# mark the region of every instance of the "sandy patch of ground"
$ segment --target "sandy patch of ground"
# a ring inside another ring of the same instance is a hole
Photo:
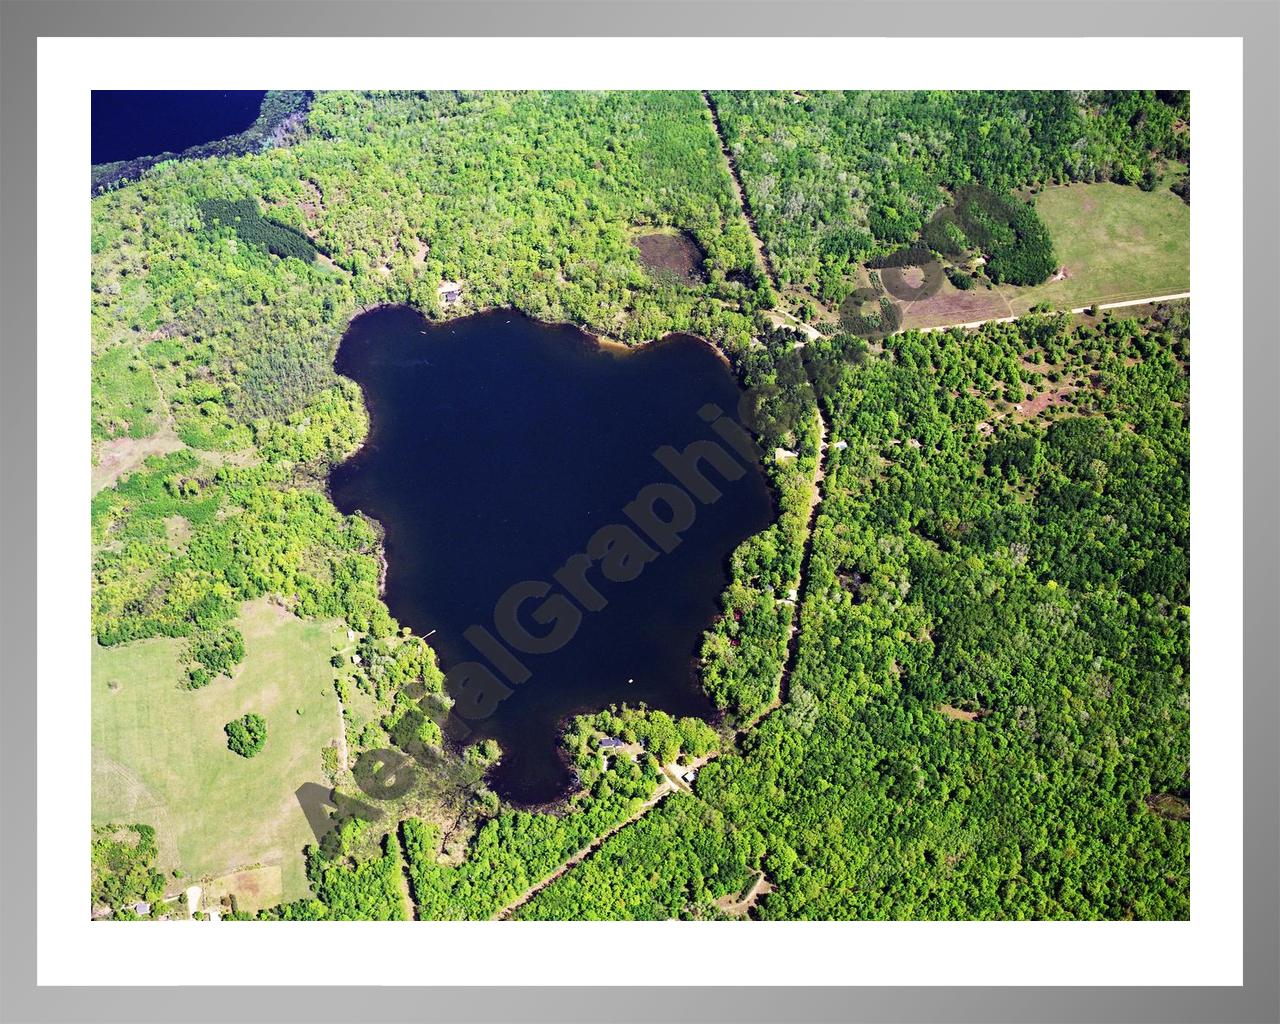
[[[902,304],[902,325],[904,329],[925,328],[976,322],[1012,316],[1012,312],[1003,294],[997,289],[976,288],[966,291],[957,290],[948,280],[936,294],[928,298]]]
[[[765,316],[777,327],[800,331],[810,340],[815,340],[821,337],[820,332],[815,328],[797,319],[791,314],[778,310],[765,311]]]
[[[1190,817],[1190,805],[1189,801],[1175,795],[1167,793],[1156,793],[1146,797],[1144,802],[1151,811],[1161,817],[1172,820],[1189,821]]]
[[[99,442],[95,447],[94,453],[96,460],[92,469],[92,489],[94,494],[115,484],[118,480],[141,467],[144,461],[152,455],[161,455],[180,450],[185,446],[170,425],[165,425],[149,437],[139,439],[123,437]]]
[[[987,712],[981,710],[973,711],[962,709],[949,704],[941,704],[937,710],[944,715],[954,720],[971,722],[979,720],[986,716]]]
[[[1015,412],[1024,419],[1033,418],[1051,407],[1065,408],[1068,404],[1071,396],[1075,389],[1073,385],[1042,392],[1016,405]]]
[[[251,448],[231,451],[200,451],[202,462],[215,468],[225,466],[240,468],[248,468],[260,464],[261,458],[255,450]]]
[[[178,549],[183,548],[191,536],[191,529],[189,521],[181,515],[176,515],[165,518],[164,523],[167,543],[172,547]]]
[[[909,266],[901,269],[900,273],[902,282],[907,286],[911,288],[919,288],[924,282],[924,270],[918,266]]]
[[[253,913],[280,902],[282,887],[281,866],[277,863],[250,868],[222,876],[210,882],[207,888],[208,904],[215,904],[234,895],[238,911]]]
[[[731,916],[740,917],[747,916],[752,908],[756,905],[760,897],[774,891],[775,886],[768,880],[764,872],[760,872],[750,889],[742,897],[735,899],[731,894],[721,897],[715,901],[718,908],[723,912]]]

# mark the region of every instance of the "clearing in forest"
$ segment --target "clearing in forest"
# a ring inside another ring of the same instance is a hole
[[[1166,188],[1147,193],[1135,187],[1101,183],[1048,187],[1035,197],[1036,209],[1051,234],[1059,268],[1065,268],[1065,276],[1029,288],[1006,285],[961,291],[945,280],[940,291],[928,299],[904,304],[903,328],[934,327],[1021,315],[1043,301],[1058,310],[1184,292],[1190,288],[1190,207]]]
[[[1183,292],[1190,289],[1190,207],[1166,188],[1146,193],[1136,187],[1104,183],[1048,187],[1036,197],[1036,209],[1052,237],[1059,265],[1066,268],[1068,277],[1027,288],[1004,287],[1014,312],[1020,314],[1041,302],[1048,302],[1056,309],[1069,309],[1097,303],[1108,303]]]
[[[254,864],[280,864],[281,879],[273,898],[296,899],[307,893],[302,850],[313,838],[293,793],[304,782],[323,782],[321,749],[335,740],[339,724],[329,656],[343,634],[335,621],[301,621],[262,600],[245,604],[236,624],[245,637],[246,657],[233,678],[219,677],[198,691],[181,688],[184,640],[160,638],[107,648],[94,646],[92,681],[93,780],[92,817],[94,823],[150,824],[157,830],[158,868],[167,872],[179,867],[191,878],[221,875]],[[224,723],[251,711],[264,715],[270,727],[264,750],[250,760],[228,751]]]
[[[694,239],[686,232],[673,229],[658,229],[635,235],[633,241],[639,251],[640,259],[651,275],[660,280],[666,278],[683,285],[697,285],[705,283],[704,255]]]

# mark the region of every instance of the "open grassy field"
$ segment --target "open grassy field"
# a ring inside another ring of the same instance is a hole
[[[282,901],[282,866],[278,864],[269,864],[262,867],[248,869],[216,878],[203,888],[202,906],[216,905],[225,896],[235,895],[237,910],[253,913],[278,904]]]
[[[220,678],[200,691],[180,689],[182,640],[154,639],[113,648],[95,647],[92,672],[93,770],[93,822],[145,823],[156,827],[160,870],[180,868],[191,878],[216,877],[260,863],[270,870],[254,875],[248,902],[299,898],[308,892],[301,850],[312,838],[293,793],[303,782],[323,782],[321,750],[336,739],[339,719],[328,658],[344,633],[335,621],[302,621],[264,600],[246,604],[237,623],[245,638],[246,657],[233,679]],[[264,749],[250,760],[227,750],[224,724],[252,710],[267,718],[268,736]]]
[[[1134,187],[1102,183],[1049,187],[1036,197],[1036,208],[1051,233],[1059,265],[1066,267],[1067,278],[1031,287],[1000,286],[961,292],[945,281],[940,292],[928,299],[905,306],[903,327],[926,327],[1019,315],[1044,301],[1061,310],[1175,293],[1190,289],[1190,207],[1164,187],[1148,193]]]
[[[1046,300],[1058,308],[1073,308],[1096,303],[1115,302],[1190,290],[1190,207],[1166,189],[1146,192],[1136,188],[1107,183],[1103,184],[1061,186],[1044,190],[1036,199],[1036,208],[1050,232],[1060,264],[1068,269],[1067,279],[1028,288],[1005,288],[1016,314]]]

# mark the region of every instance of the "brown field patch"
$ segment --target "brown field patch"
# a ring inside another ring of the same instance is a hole
[[[1155,793],[1147,796],[1144,801],[1149,809],[1160,817],[1170,820],[1189,821],[1190,817],[1190,801],[1170,793]]]
[[[214,879],[204,890],[205,903],[219,903],[225,898],[234,897],[237,910],[252,913],[281,902],[282,887],[282,872],[280,864],[274,863],[246,869]]]
[[[774,891],[775,887],[768,879],[764,872],[760,872],[748,891],[737,898],[731,895],[722,896],[715,901],[717,908],[730,916],[741,917],[747,916],[752,908],[756,906],[760,897]]]
[[[939,291],[931,297],[903,304],[902,328],[907,329],[919,329],[1004,318],[1012,314],[1002,293],[995,289],[979,288],[967,291],[956,289],[949,281],[945,281]]]
[[[155,433],[145,438],[120,437],[99,442],[94,451],[96,461],[92,468],[92,490],[94,494],[115,484],[118,480],[140,468],[145,460],[152,455],[162,455],[177,451],[185,447],[170,425],[166,425]]]
[[[943,715],[954,720],[970,722],[978,721],[990,713],[981,709],[975,710],[967,710],[948,704],[942,704],[936,709]]]
[[[1033,418],[1051,407],[1066,407],[1072,394],[1075,390],[1074,386],[1068,386],[1042,392],[1016,405],[1014,410],[1025,419]]]
[[[908,266],[901,269],[901,278],[904,284],[912,288],[919,288],[924,282],[925,276],[924,271],[920,266]]]
[[[174,548],[184,547],[191,535],[191,529],[190,522],[184,517],[180,515],[174,515],[164,519],[166,538],[169,545]]]
[[[699,245],[685,232],[656,232],[636,236],[633,241],[639,251],[641,261],[657,278],[670,277],[683,284],[694,285],[705,283],[704,257]]]

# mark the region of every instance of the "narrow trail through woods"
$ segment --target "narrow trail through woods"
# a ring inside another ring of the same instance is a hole
[[[709,91],[703,90],[701,94],[709,112],[714,130],[722,153],[726,161],[731,179],[750,232],[754,249],[758,259],[774,288],[778,289],[778,279],[759,233],[756,221],[742,183],[736,162],[725,138],[717,109]]]

